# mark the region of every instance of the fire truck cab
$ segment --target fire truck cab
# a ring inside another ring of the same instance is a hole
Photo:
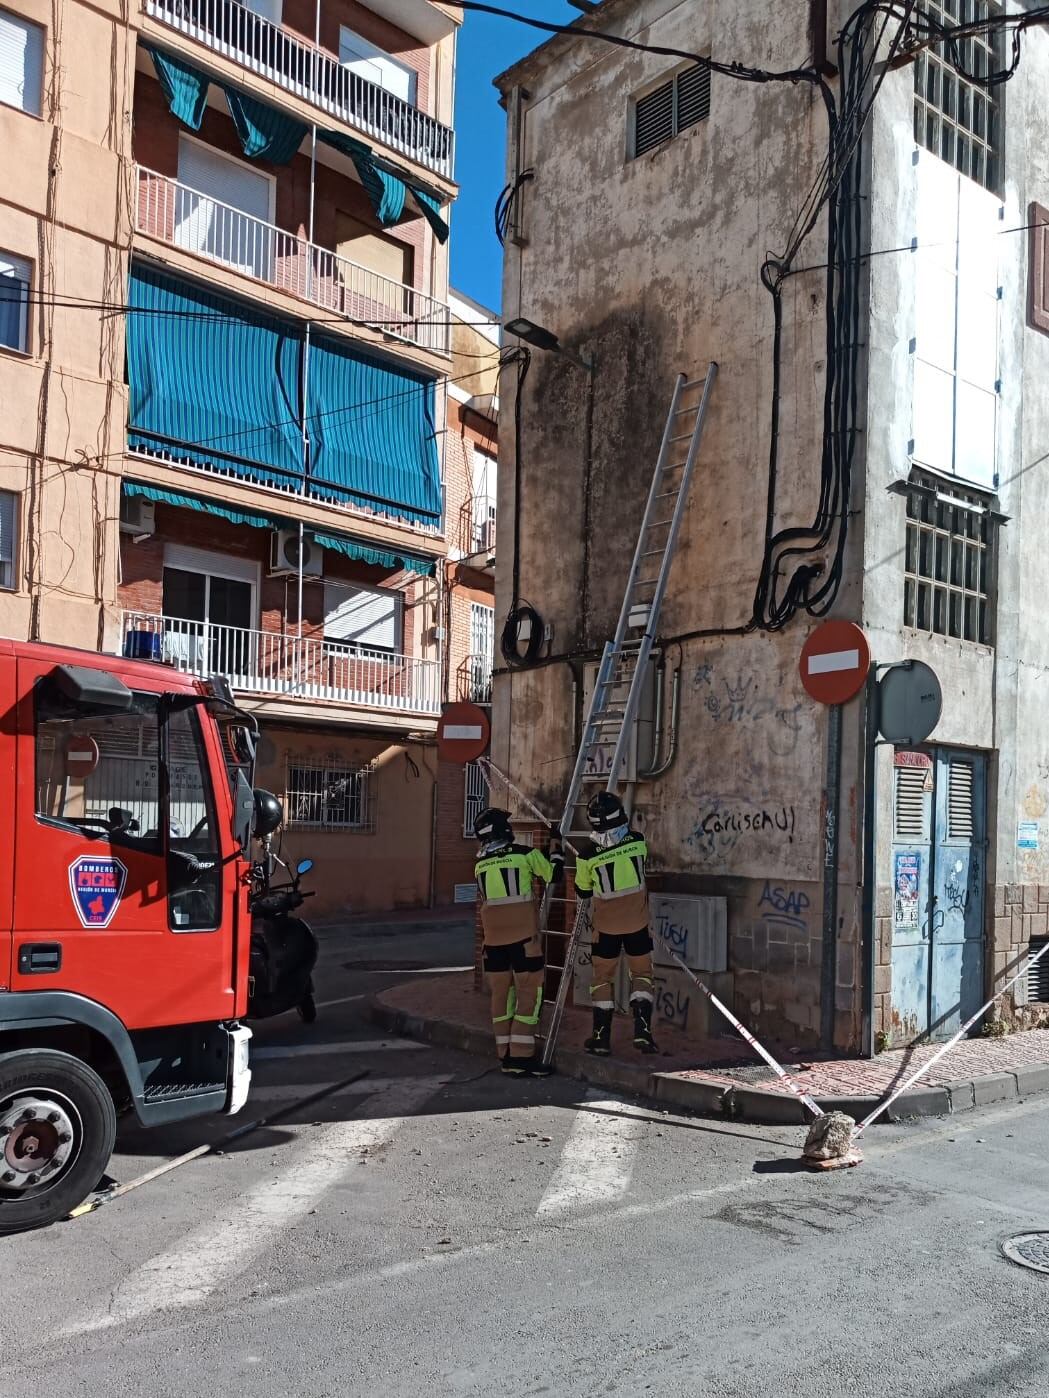
[[[235,708],[224,682],[197,682],[162,665],[0,639],[0,811],[5,812],[6,836],[0,843],[0,1234],[43,1225],[65,1216],[97,1187],[113,1150],[118,1112],[132,1112],[143,1126],[162,1125],[197,1115],[239,1111],[249,1091],[249,1029],[238,1022],[247,1012],[250,927],[248,901],[255,721]]]

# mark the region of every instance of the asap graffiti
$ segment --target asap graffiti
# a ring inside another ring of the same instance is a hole
[[[773,886],[766,880],[758,906],[759,914],[764,924],[785,925],[803,929],[807,926],[807,914],[811,905],[809,897],[804,891],[780,886]]]

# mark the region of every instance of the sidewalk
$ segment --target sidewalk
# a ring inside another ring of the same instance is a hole
[[[644,1057],[632,1050],[629,1019],[617,1016],[611,1058],[597,1058],[583,1052],[582,1043],[589,1032],[590,1016],[583,1009],[567,1010],[554,1060],[559,1072],[583,1081],[645,1097],[664,1105],[770,1124],[804,1124],[808,1118],[800,1103],[761,1060],[733,1034],[680,1046],[664,1034],[659,1056]],[[1049,1090],[1049,1028],[993,1039],[965,1040],[954,1048],[885,1114],[894,1122],[918,1116],[941,1116]],[[382,1027],[424,1040],[481,1054],[494,1061],[487,996],[474,991],[472,973],[404,983],[373,998],[370,1015]],[[860,1117],[868,1112],[937,1051],[937,1045],[889,1051],[872,1060],[808,1058],[771,1044],[765,1045],[824,1110],[840,1109]]]

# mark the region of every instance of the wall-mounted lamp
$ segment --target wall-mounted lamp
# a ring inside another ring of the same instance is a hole
[[[592,374],[594,369],[593,361],[585,358],[574,351],[562,346],[557,336],[552,332],[523,317],[518,317],[506,323],[504,327],[506,332],[539,349],[549,351],[567,359]]]

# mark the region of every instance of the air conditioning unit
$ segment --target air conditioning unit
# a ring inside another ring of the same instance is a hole
[[[271,536],[270,576],[298,575],[300,568],[300,547],[301,551],[301,571],[305,577],[319,577],[323,575],[323,548],[317,544],[308,532],[300,535],[298,528],[275,530]]]
[[[148,537],[155,533],[155,503],[143,497],[122,495],[120,506],[120,532],[133,536],[136,540]]]

